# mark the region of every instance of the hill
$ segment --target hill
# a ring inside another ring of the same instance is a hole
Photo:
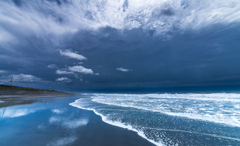
[[[0,96],[11,95],[35,95],[39,96],[52,95],[70,95],[70,93],[68,93],[52,90],[43,89],[39,89],[23,87],[14,86],[4,85],[0,85]]]

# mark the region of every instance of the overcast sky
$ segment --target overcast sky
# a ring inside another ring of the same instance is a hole
[[[123,89],[171,87],[196,86],[240,85],[240,0],[133,0],[0,0],[0,83],[5,83],[10,80],[12,74],[15,81],[24,86],[44,88],[49,85],[54,89],[72,89],[76,90],[93,89]]]

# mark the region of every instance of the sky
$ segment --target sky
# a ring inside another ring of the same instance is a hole
[[[117,89],[155,89],[177,87],[191,87],[240,86],[240,4],[239,0],[147,0],[33,0],[0,0],[0,83],[8,84],[13,74],[14,85],[41,88],[47,88],[72,91]]]

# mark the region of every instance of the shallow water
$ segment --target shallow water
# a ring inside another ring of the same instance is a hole
[[[106,123],[125,128],[138,132],[139,135],[156,145],[183,145],[181,146],[190,145],[240,145],[240,94],[215,93],[213,94],[90,94],[91,98],[86,98],[77,100],[69,105],[84,109],[92,110],[97,114],[101,116]]]
[[[24,105],[11,106],[6,108],[0,108],[0,146],[77,146],[81,145],[86,146],[146,146],[153,146],[153,144],[142,138],[137,135],[137,133],[124,129],[110,125],[106,123],[102,122],[101,117],[94,114],[94,112],[77,108],[69,105],[69,104],[82,97],[83,96],[77,96],[75,97],[45,98],[42,98],[38,101],[32,104]]]

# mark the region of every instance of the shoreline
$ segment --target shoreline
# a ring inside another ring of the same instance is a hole
[[[3,99],[22,98],[34,98],[49,97],[58,97],[73,96],[78,94],[76,93],[66,93],[62,94],[35,94],[21,95],[15,95],[17,94],[9,95],[0,95],[0,100]]]
[[[210,139],[220,144],[224,143],[227,144],[230,140],[233,144],[239,142],[240,140],[237,136],[237,131],[236,135],[232,134],[235,130],[235,129],[240,127],[237,125],[233,125],[228,123],[224,124],[220,121],[216,122],[212,120],[211,121],[201,118],[192,118],[183,116],[161,113],[165,116],[160,116],[163,121],[168,121],[172,124],[168,125],[168,122],[164,122],[164,126],[166,125],[170,127],[165,129],[159,128],[148,128],[155,130],[162,130],[168,132],[170,136],[173,132],[175,136],[180,136],[176,133],[183,133],[186,137],[185,142],[183,139],[183,143],[188,143],[187,137],[192,136],[196,136],[196,137],[200,136],[205,138],[205,141],[203,143],[212,143]],[[105,110],[109,107],[96,104],[91,104],[90,100],[85,100],[81,98],[70,104],[71,105],[81,109],[93,111],[97,115],[101,116],[102,121],[110,125],[113,125],[127,130],[136,132],[139,136],[158,146],[164,145],[163,142],[168,146],[167,140],[163,138],[162,140],[156,139],[156,141],[151,140],[151,138],[147,133],[146,135],[150,138],[148,139],[143,133],[141,129],[140,130],[134,129],[130,121],[130,124],[126,124],[124,120],[120,122],[119,123],[117,118],[112,118],[115,120],[111,120],[112,117],[111,114],[113,115],[116,113],[115,117],[118,116],[117,112],[105,112]],[[193,125],[199,125],[203,127],[199,131],[194,128],[188,127],[183,127],[188,124],[185,123],[190,123]],[[232,98],[227,98],[227,100],[222,100],[226,102],[230,101],[239,102],[238,100],[236,101],[235,97],[229,96]],[[117,105],[113,104],[121,100],[118,100],[107,105],[112,105],[122,107],[126,107],[121,103]],[[222,129],[222,133],[214,133],[216,128]],[[178,140],[173,137],[172,136],[173,142],[178,143]],[[217,103],[222,98],[218,99],[213,98]],[[197,137],[195,140],[202,143]],[[138,109],[137,107],[127,106],[129,107]],[[131,98],[124,97],[128,100],[131,100]],[[98,102],[101,104],[105,104],[105,102]],[[224,130],[227,126],[229,130]],[[175,127],[180,127],[179,129],[175,129]],[[211,132],[206,132],[205,128],[206,129]],[[152,109],[152,113],[156,111]],[[232,128],[233,132],[229,132]],[[116,108],[117,111],[120,108]],[[212,99],[207,98],[211,101]],[[84,105],[86,101],[86,106]],[[146,108],[142,110],[147,110]],[[108,115],[110,117],[108,120]],[[95,101],[94,99],[93,97],[93,101]],[[192,98],[198,100],[198,99]]]
[[[152,140],[147,138],[143,133],[142,131],[139,131],[135,129],[130,125],[125,125],[122,123],[118,122],[108,121],[106,116],[104,116],[96,111],[95,109],[88,108],[84,108],[80,106],[74,105],[75,102],[82,99],[83,98],[80,98],[76,100],[73,102],[68,104],[70,105],[77,108],[85,110],[91,111],[95,114],[101,117],[101,119],[103,122],[113,126],[125,129],[131,131],[136,132],[138,136],[142,137],[144,139],[157,146],[164,146],[164,144],[159,141],[160,142],[156,142]]]
[[[55,98],[62,97],[68,97],[72,96],[70,97],[77,95],[76,93],[62,93],[64,94],[60,93],[62,94],[36,94],[20,95],[0,95],[0,108],[2,108],[12,106],[18,105],[31,104],[38,101],[39,99],[44,98],[52,98],[57,97]]]
[[[22,116],[17,117],[13,118],[9,118],[1,119],[5,121],[0,127],[5,131],[14,128],[20,131],[31,131],[31,133],[25,132],[27,133],[18,135],[15,134],[9,135],[13,137],[5,136],[4,134],[0,142],[7,146],[19,144],[21,142],[22,145],[55,145],[60,142],[66,142],[66,144],[74,146],[78,146],[80,143],[87,146],[96,145],[103,146],[110,145],[123,146],[121,145],[132,146],[153,146],[155,145],[138,135],[136,132],[109,124],[102,120],[101,116],[96,115],[94,112],[87,110],[77,108],[69,105],[71,103],[75,101],[80,98],[87,98],[80,96],[76,98],[63,98],[60,100],[57,98],[49,98],[43,99],[49,103],[46,107],[44,103],[35,104],[35,102],[32,106],[24,105],[20,107],[13,108],[15,111],[28,109],[30,111],[35,111]],[[44,106],[44,110],[39,110],[39,106]],[[41,115],[41,121],[33,119],[40,117]],[[15,141],[9,141],[9,139],[13,139],[14,137]],[[35,138],[42,140],[36,142]],[[55,112],[57,108],[60,112],[59,113]],[[15,126],[15,124],[17,120],[18,126]],[[73,132],[69,132],[70,128]],[[38,135],[40,131],[41,135]],[[27,137],[24,141],[23,139]],[[6,109],[10,110],[11,108]]]

